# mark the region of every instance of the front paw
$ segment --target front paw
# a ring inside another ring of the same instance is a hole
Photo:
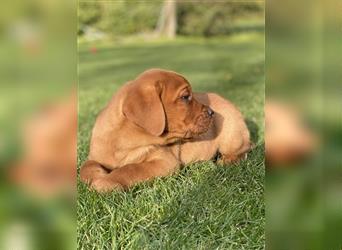
[[[239,155],[224,155],[223,153],[217,161],[217,164],[221,166],[235,164],[235,163],[239,163],[242,160],[246,160],[247,158],[247,153],[243,153]]]
[[[88,184],[92,183],[92,181],[105,176],[108,174],[108,171],[98,163],[96,161],[88,160],[83,165],[80,170],[80,177],[81,181],[86,183]]]
[[[105,193],[110,192],[114,190],[122,191],[123,190],[123,186],[119,183],[107,178],[98,178],[91,183],[91,188],[100,193]]]

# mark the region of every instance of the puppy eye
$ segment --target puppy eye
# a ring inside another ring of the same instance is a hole
[[[185,96],[181,96],[181,99],[185,101],[190,101],[191,99],[191,95],[183,95]]]

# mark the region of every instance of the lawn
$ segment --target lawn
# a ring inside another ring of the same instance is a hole
[[[79,101],[78,167],[85,161],[88,153],[91,130],[97,114],[106,104],[118,88],[124,83],[148,68],[155,67],[173,70],[183,74],[191,83],[194,90],[215,92],[229,99],[239,107],[246,119],[256,146],[247,159],[235,165],[220,167],[211,162],[198,163],[187,166],[171,177],[157,179],[148,183],[141,184],[126,192],[114,192],[107,194],[96,194],[78,180],[78,203],[77,207],[78,225],[78,249],[264,249],[265,243],[264,167],[263,126],[264,80],[264,37],[262,33],[238,34],[232,37],[207,40],[201,39],[181,38],[171,42],[164,41],[144,43],[135,42],[111,45],[107,44],[99,45],[95,53],[89,49],[90,45],[79,45]]]

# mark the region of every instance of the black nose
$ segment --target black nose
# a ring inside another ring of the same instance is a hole
[[[209,116],[213,116],[214,112],[211,108],[208,107],[207,111]]]

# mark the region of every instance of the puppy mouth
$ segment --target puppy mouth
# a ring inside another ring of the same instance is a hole
[[[177,141],[186,142],[192,141],[196,139],[199,136],[206,133],[209,129],[211,126],[213,122],[213,117],[205,114],[198,115],[194,122],[185,132],[177,133],[176,134],[178,135],[173,135],[172,137],[168,138],[168,143],[173,143]]]
[[[193,127],[191,129],[187,130],[184,136],[185,141],[186,140],[190,140],[195,137],[203,134],[207,132],[209,129],[213,121],[213,117],[201,115],[199,116],[198,116],[195,122]]]

